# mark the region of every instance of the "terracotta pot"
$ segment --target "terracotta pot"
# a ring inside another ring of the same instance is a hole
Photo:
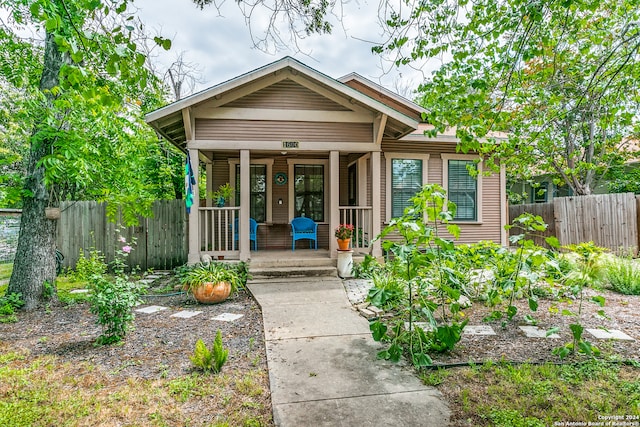
[[[337,239],[338,246],[338,250],[349,250],[350,239]]]
[[[227,282],[220,282],[216,283],[205,283],[199,286],[192,287],[192,292],[196,300],[201,303],[210,304],[221,302],[225,300],[229,297],[231,290],[231,285]]]

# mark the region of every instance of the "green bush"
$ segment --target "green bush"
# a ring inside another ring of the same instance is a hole
[[[12,293],[4,296],[0,298],[0,323],[13,323],[17,321],[17,316],[15,315],[15,311],[23,306],[24,302],[20,293]]]
[[[635,263],[631,258],[617,258],[607,264],[606,269],[606,278],[612,289],[620,293],[628,295],[640,295],[640,266]]]
[[[91,276],[89,286],[90,292],[89,299],[91,313],[98,316],[97,323],[102,326],[103,334],[96,340],[100,344],[108,344],[120,342],[131,328],[135,316],[131,310],[135,305],[141,302],[140,295],[145,290],[145,286],[129,281],[121,276],[111,279],[101,275]]]
[[[218,330],[211,351],[200,338],[196,343],[194,353],[189,357],[195,367],[206,372],[219,373],[223,365],[226,363],[229,350],[223,348],[222,339],[220,330]]]
[[[96,275],[102,275],[106,273],[107,269],[107,265],[104,257],[100,251],[94,248],[89,251],[89,257],[85,256],[84,250],[80,248],[80,256],[77,262],[75,270],[71,275],[75,281],[81,281],[86,282]]]

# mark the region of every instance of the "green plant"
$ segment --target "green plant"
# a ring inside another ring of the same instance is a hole
[[[403,280],[386,271],[377,271],[372,274],[373,287],[368,291],[367,300],[376,307],[383,308],[394,307],[401,303],[404,296],[406,286]]]
[[[229,200],[232,194],[234,189],[230,186],[229,182],[219,186],[217,190],[212,192],[208,192],[208,196],[215,201],[218,207],[224,207],[225,201]]]
[[[87,282],[92,276],[105,274],[107,270],[107,265],[104,257],[100,251],[94,248],[89,250],[89,254],[87,257],[84,250],[80,248],[80,255],[76,265],[74,273],[71,276],[77,281]]]
[[[221,369],[226,362],[229,350],[223,347],[221,331],[218,330],[211,349],[207,348],[204,342],[200,339],[196,342],[194,353],[189,357],[195,367],[206,372],[219,373]]]
[[[606,264],[606,278],[611,288],[617,292],[628,295],[640,295],[640,267],[633,259],[624,257],[626,258],[616,258]]]
[[[383,247],[393,259],[388,265],[395,279],[404,285],[407,294],[406,303],[393,318],[385,322],[379,320],[371,323],[370,327],[374,340],[390,343],[389,347],[377,354],[379,358],[397,362],[405,351],[413,364],[418,367],[430,365],[432,361],[429,352],[450,351],[461,338],[461,332],[468,321],[458,322],[456,318],[459,311],[460,284],[455,270],[448,264],[453,258],[455,247],[453,241],[439,236],[439,227],[443,227],[456,239],[459,235],[459,227],[449,223],[455,215],[455,205],[447,200],[445,192],[439,185],[426,185],[410,201],[410,206],[405,209],[403,216],[391,220],[389,224],[376,239],[383,238],[392,233],[402,238],[383,241]],[[417,321],[427,322],[431,326],[425,329],[416,325]],[[434,314],[441,308],[439,323]]]
[[[374,273],[374,272],[382,270],[382,266],[377,262],[376,258],[372,256],[367,254],[364,258],[362,262],[358,263],[354,263],[352,269],[352,275],[356,278],[371,279]]]
[[[0,298],[0,323],[14,323],[18,320],[16,314],[15,316],[15,311],[22,307],[24,304],[21,293],[11,293],[7,294]]]
[[[190,290],[194,289],[208,283],[228,282],[231,286],[231,293],[236,292],[244,286],[243,280],[246,280],[248,273],[245,265],[237,267],[224,263],[211,262],[209,263],[199,263],[189,267],[182,269],[177,273],[181,284],[188,286]]]
[[[141,302],[140,294],[144,291],[145,286],[128,280],[120,276],[110,279],[101,275],[96,275],[91,278],[89,286],[90,292],[88,299],[90,303],[90,312],[98,316],[96,322],[102,326],[103,334],[96,340],[100,344],[110,344],[120,342],[131,328],[135,317],[132,310],[135,305]]]
[[[565,278],[563,284],[573,299],[566,299],[560,300],[572,304],[574,299],[578,300],[578,312],[567,309],[560,310],[561,315],[575,317],[575,322],[569,325],[572,336],[572,341],[560,347],[554,349],[553,353],[562,359],[576,351],[589,356],[597,356],[601,353],[599,349],[583,338],[584,327],[582,325],[582,310],[584,302],[584,287],[600,284],[605,270],[599,260],[605,249],[597,246],[592,242],[587,242],[574,245],[568,245],[564,247],[578,254],[577,269],[571,271]],[[601,307],[605,306],[605,298],[598,295],[589,299]],[[597,312],[602,318],[608,318],[602,309]],[[550,308],[554,312],[559,312],[555,305]],[[547,333],[553,333],[558,330],[554,328]]]

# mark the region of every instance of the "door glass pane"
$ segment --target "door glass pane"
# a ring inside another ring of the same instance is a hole
[[[266,205],[267,201],[266,194],[266,165],[252,165],[250,167],[250,217],[259,222],[266,222]],[[240,165],[236,165],[236,205],[239,205],[240,199]]]
[[[295,165],[294,170],[294,179],[295,201],[294,208],[296,217],[302,216],[310,218],[317,222],[324,222],[324,165]]]

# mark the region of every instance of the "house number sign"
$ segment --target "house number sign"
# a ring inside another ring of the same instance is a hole
[[[282,148],[285,149],[298,149],[299,147],[299,141],[282,141]]]

